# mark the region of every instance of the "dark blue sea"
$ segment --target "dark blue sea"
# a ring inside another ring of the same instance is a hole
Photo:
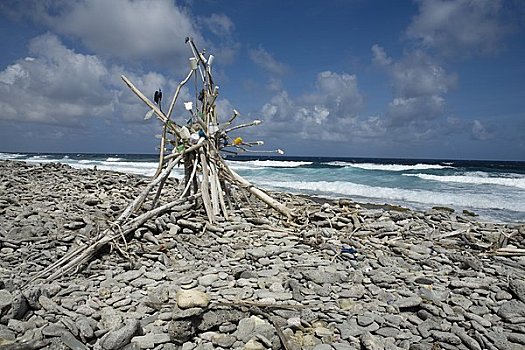
[[[351,158],[301,157],[273,156],[234,156],[226,159],[230,167],[251,182],[263,188],[330,198],[348,198],[357,202],[381,204],[393,204],[419,210],[427,210],[434,206],[447,206],[459,211],[466,209],[479,215],[479,220],[493,222],[525,222],[525,162],[500,161],[458,160]],[[147,176],[153,176],[157,165],[158,155],[138,154],[62,154],[0,153],[0,158],[35,163],[60,162],[79,169],[96,167],[100,170],[110,170]],[[182,178],[182,169],[175,169],[172,176]]]

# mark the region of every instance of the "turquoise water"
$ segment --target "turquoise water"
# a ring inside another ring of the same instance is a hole
[[[383,204],[396,204],[415,209],[425,210],[437,205],[451,207],[459,211],[466,209],[477,213],[482,221],[503,222],[525,222],[525,162],[388,159],[295,157],[243,157],[227,158],[230,167],[248,180],[264,188],[332,198],[348,198],[356,201]],[[35,163],[58,162],[68,164],[76,168],[91,168],[95,166],[100,170],[111,170],[148,176],[153,176],[157,165],[157,155],[99,154],[26,154],[0,153],[0,159],[9,159]],[[174,169],[173,176],[182,177],[182,169]]]

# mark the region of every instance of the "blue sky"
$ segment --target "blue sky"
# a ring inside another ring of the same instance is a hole
[[[162,87],[165,104],[188,71],[189,47],[184,43],[185,36],[192,36],[198,47],[215,56],[214,77],[220,87],[219,118],[228,118],[235,107],[241,114],[239,121],[263,120],[262,125],[238,133],[247,140],[263,139],[266,143],[261,149],[284,149],[287,155],[310,156],[525,160],[525,2],[518,0],[443,0],[389,1],[369,0],[297,1],[240,1],[100,0],[76,1],[2,0],[0,9],[0,152],[23,152],[156,153],[160,124],[155,120],[143,121],[148,108],[134,96],[119,78],[123,73],[147,95]],[[190,84],[182,91],[181,102],[194,99],[194,87]],[[182,123],[188,116],[179,105],[173,118]]]

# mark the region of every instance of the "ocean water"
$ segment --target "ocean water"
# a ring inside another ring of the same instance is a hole
[[[238,156],[226,158],[230,167],[251,182],[263,188],[330,198],[346,198],[359,202],[381,204],[393,204],[419,210],[427,210],[434,206],[447,206],[459,211],[466,209],[479,215],[479,220],[490,222],[525,222],[525,162],[436,160],[296,157],[275,156],[271,157]],[[147,176],[152,176],[156,170],[158,155],[116,154],[56,154],[0,153],[0,158],[35,163],[59,162],[81,169],[96,167],[100,170],[110,170]],[[182,177],[183,169],[177,167],[171,174],[175,177]]]

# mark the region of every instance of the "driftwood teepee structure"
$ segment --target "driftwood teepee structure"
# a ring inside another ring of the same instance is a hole
[[[263,141],[245,142],[239,137],[232,140],[230,133],[235,130],[259,124],[258,120],[249,123],[232,125],[239,113],[234,109],[232,116],[222,123],[219,119],[215,102],[218,95],[218,86],[214,84],[212,73],[213,56],[205,57],[203,52],[199,52],[191,38],[186,38],[193,54],[190,58],[190,71],[177,87],[166,114],[163,112],[160,105],[150,101],[126,76],[121,77],[129,87],[151,110],[146,114],[146,118],[156,116],[162,123],[159,164],[156,173],[144,189],[109,227],[97,236],[94,243],[81,245],[32,278],[32,280],[42,278],[53,279],[76,268],[85,263],[101,248],[111,242],[122,239],[126,242],[126,235],[134,231],[147,221],[173,208],[184,206],[191,210],[195,209],[195,205],[203,205],[208,223],[213,224],[219,216],[228,219],[228,208],[226,203],[231,203],[230,193],[232,188],[249,192],[280,213],[290,222],[294,217],[290,209],[240,176],[227,165],[221,155],[221,151],[250,151],[246,149],[255,145],[261,145]],[[179,124],[170,119],[182,88],[193,76],[200,84],[201,88],[197,95],[196,101],[183,103],[192,116],[185,125]],[[184,189],[179,199],[161,205],[160,197],[163,188],[173,168],[183,163],[185,170]],[[138,216],[139,209],[144,208],[145,201],[153,197],[151,205]],[[273,152],[283,153],[279,149]],[[155,195],[149,196],[155,189]]]
[[[159,194],[165,180],[170,173],[172,168],[182,162],[185,168],[185,187],[183,195],[194,194],[200,194],[209,222],[213,223],[218,215],[222,215],[227,219],[228,213],[224,197],[229,193],[228,186],[233,185],[246,189],[254,195],[290,219],[292,214],[289,209],[268,195],[263,191],[255,187],[227,166],[220,154],[225,148],[231,147],[246,151],[248,147],[262,144],[262,141],[250,142],[243,142],[241,138],[230,138],[229,133],[240,128],[257,125],[261,122],[257,120],[249,123],[232,126],[233,122],[239,114],[235,109],[232,116],[228,120],[221,124],[219,120],[215,102],[218,96],[219,87],[213,82],[212,71],[213,54],[207,58],[199,51],[191,38],[185,38],[193,53],[190,59],[190,70],[185,79],[180,82],[171,101],[167,113],[162,112],[160,106],[152,102],[126,77],[122,76],[123,80],[138,97],[151,108],[150,115],[154,113],[163,125],[163,131],[161,137],[159,167],[152,181],[160,179]],[[202,87],[198,93],[197,101],[183,103],[191,116],[186,125],[180,125],[173,121],[171,117],[182,87],[190,80],[192,76],[201,82]],[[167,149],[171,149],[171,154],[166,154]]]

